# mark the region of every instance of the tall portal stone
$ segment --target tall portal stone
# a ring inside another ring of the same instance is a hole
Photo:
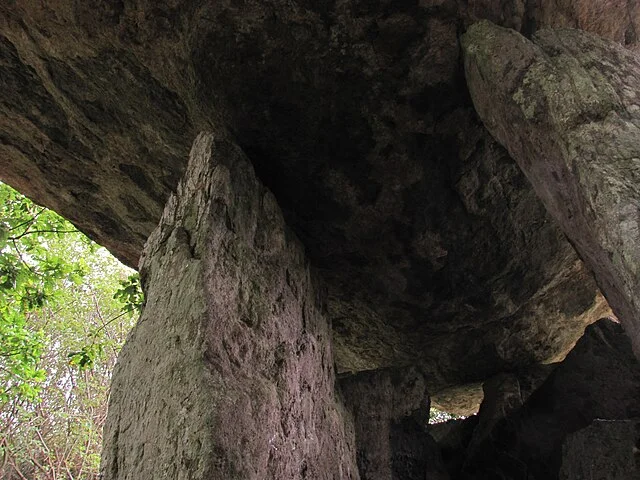
[[[143,314],[121,353],[114,373],[101,469],[105,480],[179,479],[183,480],[359,479],[355,458],[353,424],[334,391],[334,371],[330,328],[324,314],[323,296],[309,269],[301,244],[286,227],[280,210],[272,194],[260,184],[243,152],[226,135],[200,134],[192,147],[189,166],[178,188],[167,203],[161,222],[147,242],[140,265],[147,297]]]

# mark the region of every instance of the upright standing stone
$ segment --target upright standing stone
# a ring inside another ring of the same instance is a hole
[[[363,372],[343,378],[340,383],[347,407],[353,413],[355,425],[358,467],[362,480],[449,480],[441,455],[440,449],[426,429],[429,418],[430,401],[426,388],[424,374],[416,367],[385,369]]]
[[[640,416],[640,364],[634,356],[630,340],[620,325],[607,319],[603,319],[586,328],[585,333],[565,359],[528,398],[521,407],[514,408],[490,427],[495,416],[492,408],[481,409],[479,423],[470,447],[467,451],[462,477],[468,480],[483,480],[487,478],[506,478],[516,480],[557,480],[562,467],[573,475],[565,478],[591,480],[591,476],[581,476],[576,473],[590,470],[578,468],[577,463],[593,464],[593,479],[619,479],[614,473],[633,460],[634,443],[632,426],[621,423],[604,423],[597,427],[596,420],[626,421],[632,418],[634,426]],[[592,445],[591,452],[587,447],[589,438],[593,439],[598,436],[602,432],[600,440]],[[604,472],[608,468],[611,476],[597,476],[596,472]],[[584,433],[572,438],[571,435],[584,429]],[[624,447],[626,451],[614,452],[610,450]],[[609,449],[611,456],[604,455]]]
[[[104,440],[102,471],[104,480],[171,480],[359,479],[355,459],[353,424],[334,391],[334,371],[328,323],[324,315],[323,298],[310,272],[300,243],[286,227],[280,210],[272,194],[260,184],[243,152],[226,136],[200,134],[192,147],[189,166],[178,188],[167,203],[161,222],[147,242],[140,265],[146,292],[145,310],[121,353],[114,374]]]

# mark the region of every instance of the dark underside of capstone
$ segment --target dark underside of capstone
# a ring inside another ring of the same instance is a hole
[[[291,2],[181,1],[14,1],[0,5],[0,178],[67,217],[129,265],[137,266],[145,243],[146,289],[151,299],[115,374],[103,468],[110,479],[155,478],[164,467],[150,460],[162,451],[176,478],[355,478],[494,478],[478,452],[498,465],[505,448],[488,442],[494,428],[507,444],[527,429],[505,426],[496,411],[513,411],[517,422],[535,422],[525,401],[553,369],[542,365],[563,360],[589,324],[611,313],[600,287],[637,347],[637,221],[635,120],[632,94],[640,76],[635,55],[640,8],[633,0],[464,0]],[[523,455],[518,444],[507,454],[531,463],[552,459],[552,472],[535,473],[541,480],[582,470],[572,460],[596,431],[631,442],[632,419],[616,412],[614,426],[575,422],[554,437],[554,451]],[[452,412],[476,409],[483,391],[502,381],[518,387],[491,397],[511,399],[463,426],[450,444],[423,429],[428,400]],[[607,87],[603,95],[573,95],[574,109],[555,108],[553,87],[504,91],[526,78],[539,55],[556,76]],[[586,124],[626,131],[624,148],[608,147],[611,137],[591,135],[576,149]],[[211,171],[186,169],[207,137]],[[557,181],[536,174],[539,157],[562,166]],[[246,177],[221,177],[217,166],[239,158]],[[474,38],[470,26],[483,18],[512,30],[492,30]],[[574,32],[564,36],[540,31],[549,27],[574,27],[606,38]],[[143,397],[129,392],[147,374]],[[244,444],[233,444],[234,427],[243,428]],[[446,452],[462,452],[464,461],[451,462]],[[618,62],[624,63],[624,80],[616,84]],[[218,203],[197,193],[205,184]],[[385,437],[371,438],[372,421]],[[516,46],[522,56],[503,63]],[[172,445],[183,449],[172,459]]]

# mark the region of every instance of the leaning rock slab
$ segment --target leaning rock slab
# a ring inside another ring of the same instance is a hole
[[[637,247],[640,243],[640,58],[619,45],[578,30],[539,31],[530,42],[513,30],[504,29],[487,22],[480,22],[470,28],[463,38],[465,73],[474,104],[486,127],[507,149],[523,170],[550,213],[554,216],[585,262],[595,273],[596,281],[632,339],[636,355],[640,354],[640,251]]]
[[[121,354],[114,374],[104,440],[102,471],[104,480],[199,479],[359,479],[355,457],[353,426],[334,392],[334,371],[330,340],[330,328],[324,316],[323,298],[311,275],[300,243],[287,229],[273,195],[258,182],[243,152],[223,135],[201,134],[193,145],[186,174],[166,206],[161,222],[147,242],[141,264],[147,299],[144,311]]]

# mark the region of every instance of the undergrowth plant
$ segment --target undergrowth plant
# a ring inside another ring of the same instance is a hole
[[[143,299],[137,275],[77,230],[72,224],[53,212],[34,203],[6,185],[0,183],[0,478],[8,480],[98,479],[102,426],[105,419],[110,376],[117,354],[141,308]]]

